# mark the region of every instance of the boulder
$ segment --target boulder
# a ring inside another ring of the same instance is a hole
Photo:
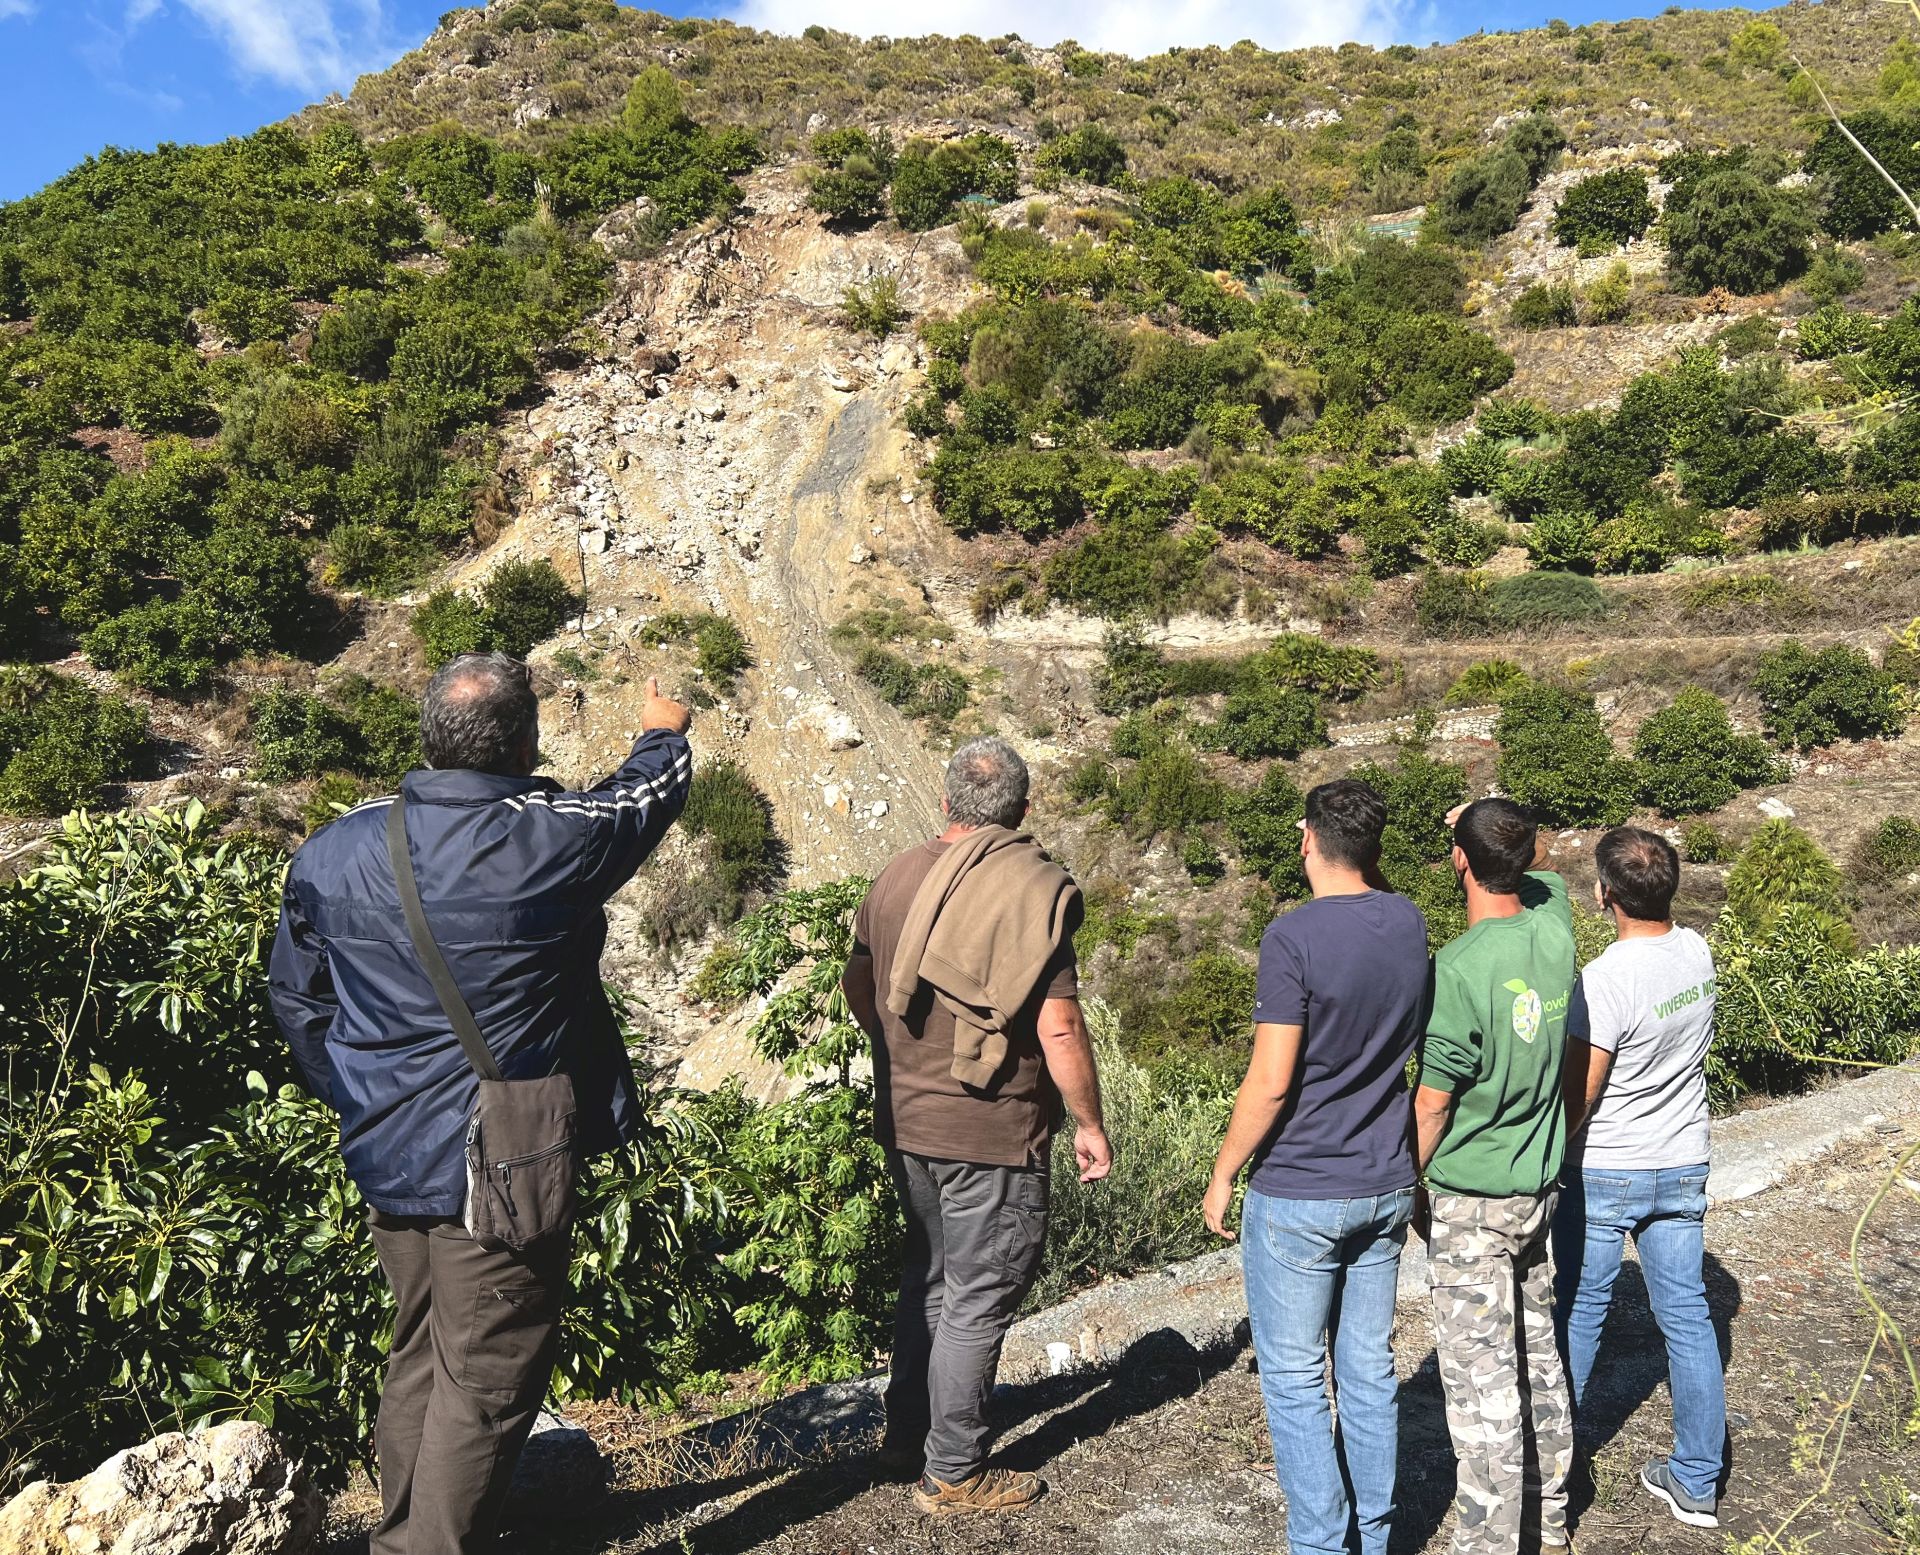
[[[232,1420],[193,1434],[169,1433],[113,1456],[85,1477],[66,1484],[35,1482],[0,1510],[0,1555],[283,1555],[301,1555],[313,1548],[324,1518],[324,1500],[299,1464],[264,1425]]]

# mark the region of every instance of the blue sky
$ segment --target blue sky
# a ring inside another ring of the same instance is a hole
[[[358,74],[383,67],[425,38],[451,0],[0,0],[0,58],[6,58],[8,89],[0,101],[0,200],[20,198],[106,144],[145,149],[165,140],[197,143],[248,131],[336,90],[347,92]],[[1376,44],[1454,38],[1477,29],[1534,26],[1557,14],[1572,22],[1658,10],[1629,0],[1571,0],[1549,11],[1537,0],[1116,0],[940,0],[922,14],[942,32],[995,36],[1012,30],[1040,44],[1071,36],[1084,45],[1145,53],[1174,43],[1230,42],[1245,36],[1275,48],[1356,38]],[[868,35],[898,27],[898,0],[654,0],[654,8],[674,13],[730,14],[745,22],[792,33],[814,21]]]

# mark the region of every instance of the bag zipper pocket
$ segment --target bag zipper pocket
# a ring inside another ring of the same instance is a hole
[[[491,1169],[507,1173],[514,1169],[526,1167],[543,1161],[555,1155],[573,1150],[574,1142],[571,1138],[531,1154],[489,1164]]]
[[[535,1166],[562,1154],[572,1153],[575,1142],[570,1138],[531,1154],[491,1164],[487,1169],[498,1174],[501,1193],[508,1218],[517,1222],[519,1216],[512,1190],[512,1177],[515,1169]]]

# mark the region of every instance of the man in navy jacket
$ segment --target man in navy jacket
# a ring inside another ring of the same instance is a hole
[[[484,1249],[463,1230],[465,1133],[477,1101],[477,1081],[410,941],[385,840],[389,797],[358,806],[312,836],[291,860],[269,975],[273,1011],[315,1093],[339,1111],[344,1164],[368,1204],[371,1232],[398,1305],[376,1436],[384,1514],[371,1539],[370,1555],[460,1555],[492,1548],[501,1504],[554,1364],[570,1259],[569,1238],[556,1236],[522,1254]],[[684,807],[692,776],[687,710],[649,683],[639,739],[621,769],[591,789],[572,793],[532,773],[537,757],[537,704],[527,666],[503,654],[459,657],[433,676],[421,713],[425,767],[403,778],[410,855],[430,927],[505,1079],[567,1073],[573,1081],[582,1151],[601,1154],[632,1138],[640,1119],[634,1076],[599,977],[607,900],[634,875]]]

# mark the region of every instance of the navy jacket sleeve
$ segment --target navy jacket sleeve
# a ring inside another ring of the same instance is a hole
[[[324,942],[304,914],[290,880],[283,892],[282,909],[269,965],[269,996],[272,1012],[315,1096],[332,1106],[331,1074],[325,1049],[326,1037],[338,1008]]]
[[[691,749],[685,736],[663,730],[643,732],[623,766],[589,790],[555,797],[552,808],[571,810],[587,819],[589,830],[583,866],[582,886],[605,900],[631,879],[683,810],[690,790],[693,770]]]

